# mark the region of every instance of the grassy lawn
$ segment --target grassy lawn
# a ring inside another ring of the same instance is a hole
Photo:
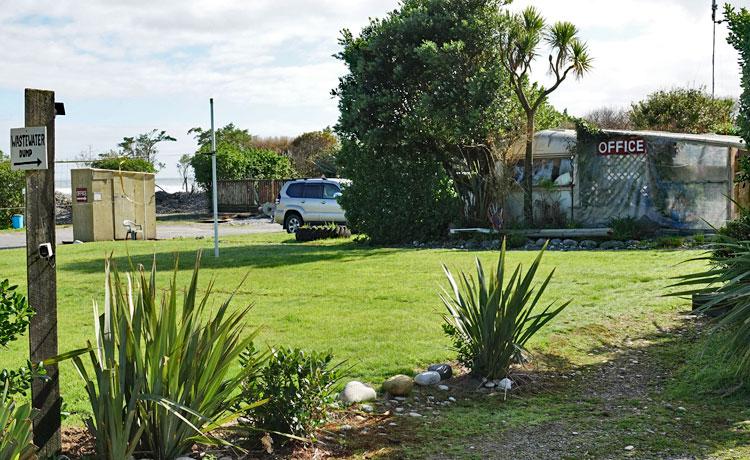
[[[394,373],[412,373],[428,364],[455,358],[441,329],[443,311],[437,293],[444,280],[439,264],[445,263],[452,269],[472,270],[475,256],[492,265],[498,253],[490,251],[425,250],[363,247],[349,241],[299,244],[284,234],[258,234],[223,237],[221,259],[213,259],[211,240],[188,239],[156,242],[114,242],[57,247],[60,351],[81,347],[93,333],[91,300],[101,300],[103,281],[103,257],[112,251],[124,263],[128,252],[135,262],[147,264],[156,253],[160,281],[165,288],[175,255],[179,255],[180,282],[187,285],[195,251],[204,248],[202,283],[215,279],[216,305],[235,289],[247,273],[247,281],[240,287],[233,303],[238,306],[253,303],[254,324],[261,328],[261,341],[267,345],[280,344],[334,352],[335,356],[354,365],[354,377],[377,385]],[[565,385],[541,394],[515,397],[505,402],[468,398],[431,422],[407,424],[411,440],[399,444],[398,457],[439,457],[438,452],[446,453],[448,458],[464,454],[469,458],[482,458],[489,434],[538,426],[552,419],[595,429],[599,419],[591,416],[592,399],[607,397],[588,394],[586,376],[595,376],[621,359],[633,360],[622,353],[624,343],[635,342],[643,361],[662,364],[666,372],[677,371],[695,345],[687,338],[675,344],[674,335],[659,332],[682,326],[679,312],[686,310],[686,301],[662,296],[671,277],[699,267],[694,263],[679,264],[699,253],[686,251],[624,251],[616,252],[550,252],[544,257],[543,272],[557,268],[547,299],[573,299],[572,305],[531,343],[531,349],[561,372],[573,372]],[[79,424],[88,407],[80,381],[71,364],[62,365],[61,386],[68,410],[74,413],[65,423]],[[631,418],[613,420],[613,441],[618,449],[639,440],[646,423],[636,410]],[[0,250],[0,275],[20,285],[26,279],[23,250]],[[690,405],[689,391],[668,379],[656,394],[638,392],[632,404],[657,405],[643,401],[670,396]],[[27,353],[25,339],[0,355],[0,367],[20,365]],[[702,428],[675,422],[670,414],[655,415],[675,425],[671,432],[689,428],[697,433],[718,426],[700,418]],[[750,415],[725,408],[710,415],[725,423]],[[509,262],[529,264],[535,253],[516,250],[509,255]],[[666,442],[687,448],[689,441],[667,436]],[[737,447],[735,436],[712,445]],[[465,439],[478,444],[475,454],[466,449]],[[602,454],[610,445],[600,444],[590,452]],[[637,366],[627,378],[637,379]],[[427,444],[423,440],[438,438],[437,443]],[[697,401],[689,410],[701,411]]]

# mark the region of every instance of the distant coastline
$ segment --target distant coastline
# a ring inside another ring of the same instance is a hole
[[[157,191],[162,190],[171,193],[182,191],[184,191],[182,178],[162,178],[157,176],[156,179]],[[55,191],[69,195],[71,195],[71,183],[70,179],[55,179]]]

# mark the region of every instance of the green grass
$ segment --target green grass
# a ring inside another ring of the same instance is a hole
[[[318,350],[332,350],[337,357],[354,364],[354,377],[377,384],[394,373],[410,373],[430,363],[454,358],[441,329],[443,311],[436,293],[443,282],[440,264],[445,262],[453,269],[471,269],[475,255],[492,265],[498,253],[363,247],[345,240],[299,245],[285,234],[257,234],[222,238],[222,258],[213,259],[211,240],[188,239],[156,242],[113,242],[58,247],[58,324],[60,352],[80,347],[92,336],[92,300],[102,301],[104,255],[112,251],[124,267],[128,251],[134,262],[149,265],[151,257],[156,254],[161,286],[165,287],[176,253],[180,258],[180,282],[186,285],[196,249],[205,249],[202,277],[203,285],[213,278],[216,282],[217,304],[238,287],[245,274],[250,274],[234,299],[235,306],[252,303],[254,324],[262,328],[261,341],[267,345],[280,344]],[[668,326],[673,312],[684,306],[680,299],[660,297],[669,278],[690,269],[691,265],[675,266],[696,253],[663,251],[615,252],[549,252],[544,259],[543,271],[559,268],[548,291],[548,299],[573,299],[573,303],[530,345],[539,351],[560,357],[560,361],[572,365],[586,365],[602,361],[603,356],[589,353],[589,349],[610,346],[610,330],[616,328],[619,335],[656,321]],[[81,383],[69,362],[61,368],[61,388],[68,410],[85,414],[87,405]],[[25,262],[23,250],[0,251],[0,273],[20,285],[25,285]],[[25,337],[0,355],[0,367],[21,365],[28,351]],[[534,252],[510,252],[509,263],[530,263]],[[80,418],[73,416],[67,423],[80,423]]]

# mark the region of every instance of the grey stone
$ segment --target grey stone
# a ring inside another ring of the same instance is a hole
[[[487,388],[494,388],[496,385],[497,384],[493,381],[488,381],[484,383],[484,387]]]
[[[428,367],[428,371],[433,371],[439,373],[442,380],[448,379],[452,377],[452,367],[448,364],[433,364]]]
[[[570,239],[564,239],[562,245],[566,248],[576,248],[579,246],[578,245],[577,241]]]
[[[448,391],[450,388],[446,385],[438,385],[438,389],[442,391]]]
[[[552,239],[550,242],[550,246],[561,246],[563,243],[564,242],[560,239]]]
[[[394,396],[406,396],[411,392],[414,381],[410,377],[400,374],[392,377],[385,381],[382,386],[382,390]]]
[[[536,242],[536,246],[542,247],[546,242],[547,240],[543,238],[538,238]]]
[[[358,381],[352,381],[347,383],[344,389],[340,395],[341,400],[346,403],[354,403],[367,401],[375,399],[377,396],[374,389]]]
[[[599,246],[597,242],[592,240],[584,240],[579,243],[579,247],[583,249],[595,249]]]
[[[360,409],[366,413],[372,413],[374,410],[373,406],[365,404],[365,405],[360,406]]]
[[[427,371],[421,373],[414,377],[414,382],[418,384],[418,385],[427,386],[438,384],[441,380],[440,373],[433,371]]]
[[[613,241],[606,241],[602,243],[599,247],[600,247],[600,249],[608,250],[612,250],[621,249],[625,247],[625,244],[621,241],[615,240],[611,240]]]
[[[422,415],[416,412],[411,412],[410,411],[409,416],[414,417],[422,417]]]

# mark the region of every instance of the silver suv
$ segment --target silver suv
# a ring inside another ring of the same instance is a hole
[[[343,185],[350,181],[343,179],[320,179],[305,179],[293,180],[285,183],[277,197],[274,215],[274,222],[281,224],[288,233],[293,233],[304,224],[331,223],[347,223],[344,212],[337,200],[341,195]]]

